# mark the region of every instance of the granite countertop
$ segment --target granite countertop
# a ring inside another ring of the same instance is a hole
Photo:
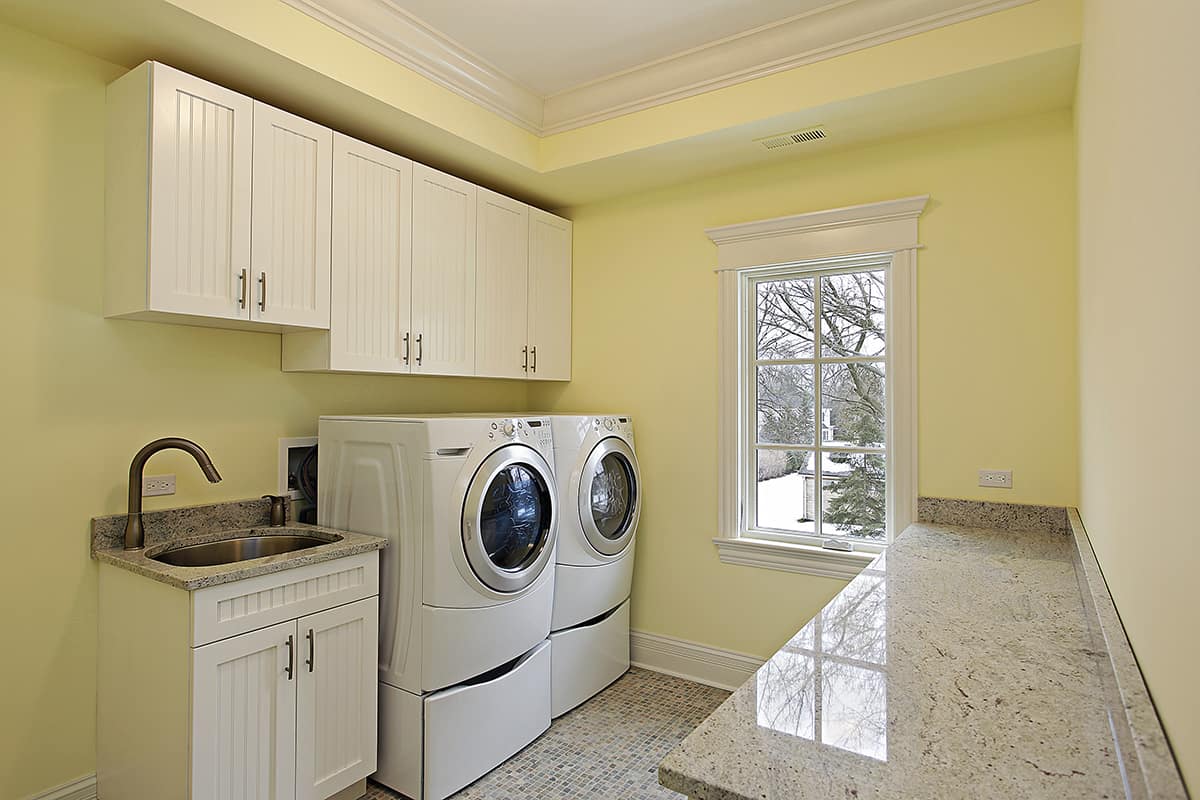
[[[1096,629],[1078,548],[1071,533],[1030,532],[915,523],[660,763],[661,784],[698,800],[762,800],[766,798],[1050,798],[1187,797],[1151,709],[1149,725],[1143,708],[1137,745],[1120,746],[1120,727],[1136,700],[1129,671],[1113,680],[1111,657]]]
[[[285,527],[269,527],[269,500],[248,500],[228,503],[144,512],[145,549],[129,551],[123,549],[125,514],[92,519],[91,544],[92,556],[100,561],[120,567],[172,586],[189,591],[381,549],[388,544],[384,538],[290,521]],[[218,565],[199,567],[174,566],[153,560],[153,556],[178,547],[252,535],[282,535],[312,535],[329,543],[292,552]]]

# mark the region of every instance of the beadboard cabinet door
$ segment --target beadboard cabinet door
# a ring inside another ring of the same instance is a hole
[[[529,288],[529,206],[480,187],[478,192],[477,235],[476,328],[476,375],[505,378],[523,378],[529,375],[528,306]]]
[[[446,375],[475,375],[476,220],[477,204],[477,186],[420,164],[414,164],[413,175],[412,351],[411,366],[413,372]]]
[[[375,772],[377,755],[378,665],[378,597],[373,597],[298,619],[297,623],[300,646],[296,730],[296,800],[323,800]]]
[[[571,371],[572,296],[572,225],[570,221],[531,207],[529,214],[529,307],[530,379],[570,381]]]
[[[297,327],[328,328],[330,323],[330,290],[332,171],[332,130],[255,100],[253,107],[254,114],[250,279],[253,286],[251,320]]]
[[[134,315],[147,311],[212,318],[245,319],[248,315],[241,301],[242,275],[250,260],[250,205],[252,169],[253,101],[248,97],[158,63],[146,62],[108,87],[106,223],[106,315]]]
[[[191,797],[215,800],[294,800],[296,789],[296,621],[290,621],[193,649],[192,677],[192,742]]]

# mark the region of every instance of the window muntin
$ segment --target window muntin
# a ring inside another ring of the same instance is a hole
[[[830,261],[743,271],[745,329],[740,396],[747,415],[742,429],[743,527],[757,536],[818,544],[830,538],[851,539],[867,547],[887,543],[888,402],[887,293],[890,258]]]

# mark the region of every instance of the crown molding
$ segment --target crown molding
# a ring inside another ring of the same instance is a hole
[[[1032,2],[1025,0],[837,0],[822,7],[622,71],[546,97],[514,80],[493,64],[428,25],[400,7],[398,0],[281,0],[287,4],[527,130],[541,136],[552,135],[770,75]]]
[[[544,98],[516,81],[481,57],[417,19],[392,0],[281,0],[286,4],[324,23],[337,31],[519,126],[536,134],[542,135]]]

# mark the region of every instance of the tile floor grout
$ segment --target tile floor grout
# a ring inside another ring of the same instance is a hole
[[[635,667],[595,697],[553,722],[548,732],[506,762],[454,795],[449,800],[555,800],[582,798],[610,800],[669,800],[683,797],[658,785],[657,766],[664,756],[730,695],[727,691]],[[393,800],[404,797],[381,785],[370,782],[366,797],[370,800]]]

